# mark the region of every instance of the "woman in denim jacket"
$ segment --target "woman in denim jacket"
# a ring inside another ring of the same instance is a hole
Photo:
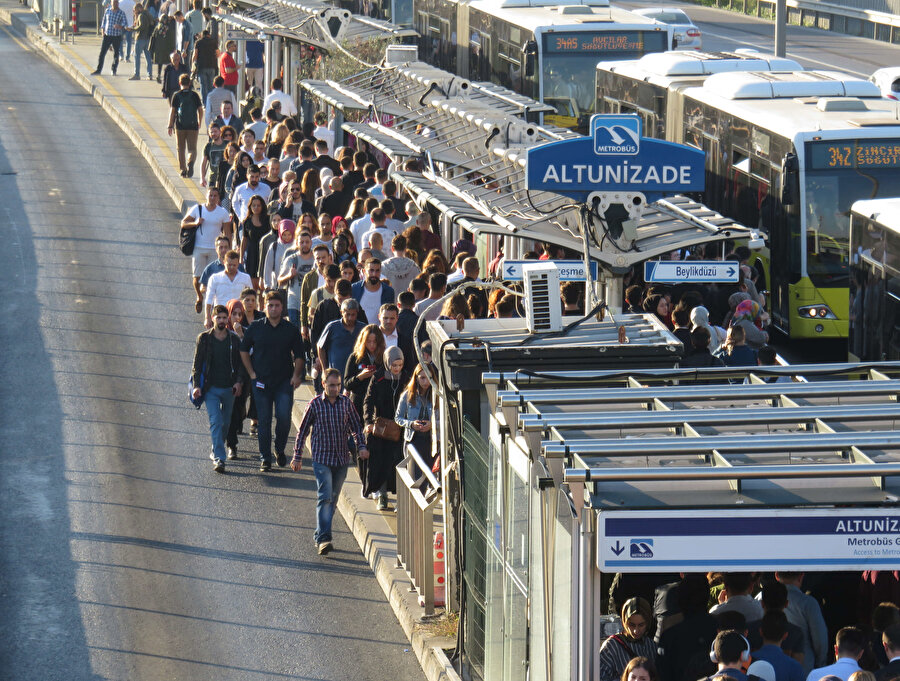
[[[433,393],[430,380],[435,380],[434,368],[429,367],[426,371],[421,364],[417,364],[413,372],[412,377],[398,404],[395,420],[404,430],[404,442],[412,444],[429,468],[433,465],[432,440],[432,432],[435,424],[433,398]]]

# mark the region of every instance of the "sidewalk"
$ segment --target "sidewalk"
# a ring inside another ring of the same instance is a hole
[[[188,180],[179,176],[174,138],[165,135],[169,109],[161,94],[161,86],[154,80],[146,80],[146,67],[142,68],[143,80],[130,82],[134,62],[120,62],[117,77],[110,74],[111,54],[107,55],[105,73],[100,76],[90,76],[95,67],[100,46],[100,37],[92,33],[79,33],[74,42],[62,43],[56,37],[43,32],[35,15],[12,0],[0,0],[0,25],[5,29],[11,24],[15,40],[22,37],[37,51],[66,72],[91,95],[136,146],[172,200],[175,208],[181,212],[206,197],[197,177]],[[361,498],[361,485],[355,468],[350,469],[339,503],[339,509],[361,548],[411,644],[429,681],[458,681],[459,677],[442,649],[454,647],[454,639],[437,637],[421,622],[422,610],[403,570],[396,567],[396,522],[394,514],[378,512],[371,500]],[[304,385],[298,392],[294,407],[293,418],[296,427],[312,391]],[[200,136],[198,153],[205,142],[205,135]]]

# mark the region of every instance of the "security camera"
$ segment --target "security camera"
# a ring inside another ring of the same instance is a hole
[[[753,250],[758,250],[763,248],[765,244],[764,238],[760,235],[758,231],[752,230],[750,233],[750,238],[748,242],[748,247]]]

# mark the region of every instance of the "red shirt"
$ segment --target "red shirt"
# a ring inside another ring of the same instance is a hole
[[[225,82],[223,83],[227,86],[236,86],[238,83],[238,75],[236,63],[230,53],[224,51],[219,58],[219,71]],[[226,69],[234,69],[234,72],[228,73]]]

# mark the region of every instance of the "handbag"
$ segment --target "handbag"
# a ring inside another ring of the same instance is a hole
[[[402,429],[394,420],[381,417],[376,417],[372,433],[376,437],[395,442],[399,442],[402,437]]]
[[[181,252],[187,256],[192,256],[195,247],[197,230],[202,227],[181,227],[179,237],[179,244]],[[198,219],[202,217],[202,204],[198,204],[199,215]]]

